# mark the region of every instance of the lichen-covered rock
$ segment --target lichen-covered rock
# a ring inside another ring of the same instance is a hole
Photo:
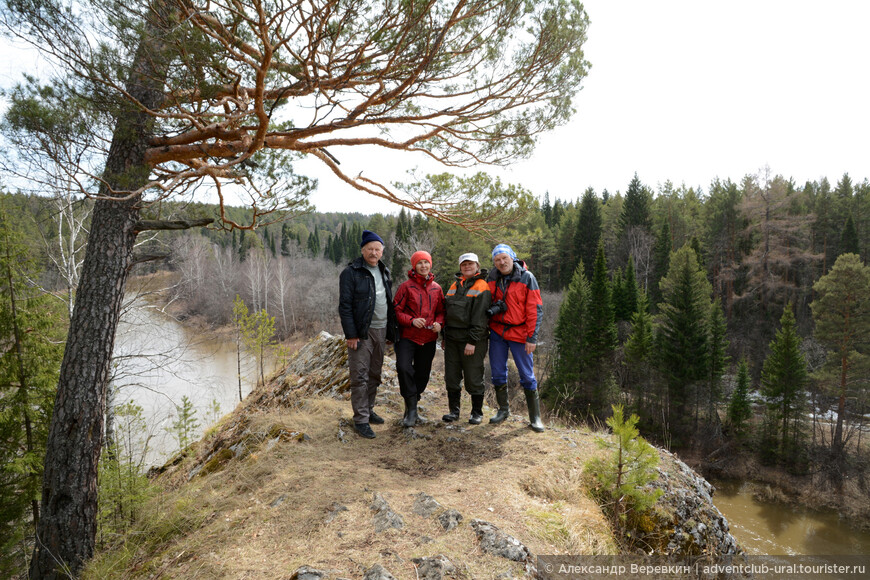
[[[480,542],[481,549],[490,554],[506,558],[513,561],[522,562],[529,560],[532,556],[528,548],[515,538],[507,534],[491,523],[477,519],[471,520],[471,525],[477,535]]]
[[[316,569],[309,566],[301,566],[290,578],[290,580],[326,580],[332,576],[329,572]]]
[[[456,572],[456,567],[444,554],[439,554],[433,557],[414,558],[412,561],[417,567],[417,575],[420,580],[441,580],[446,576],[453,576]]]
[[[365,572],[363,580],[396,580],[396,578],[380,564],[376,564]]]
[[[421,516],[427,518],[444,509],[443,506],[439,503],[431,496],[422,492],[416,495],[412,509],[413,513]]]
[[[322,332],[296,352],[287,366],[268,380],[267,384],[249,395],[250,404],[261,406],[287,406],[292,407],[299,397],[320,396],[344,399],[349,398],[349,374],[346,341],[341,337]],[[382,374],[381,394],[390,393],[398,393],[398,382],[394,360],[385,358]]]
[[[380,493],[375,491],[370,509],[375,512],[373,519],[375,530],[378,534],[390,528],[401,529],[405,526],[402,516],[392,510],[388,503]]]
[[[659,478],[651,485],[665,492],[659,500],[652,525],[647,536],[651,538],[662,538],[655,550],[669,557],[682,558],[703,555],[717,557],[743,552],[730,532],[728,522],[713,502],[714,487],[674,455],[664,450],[660,450],[662,461],[659,470]]]
[[[445,531],[450,531],[456,528],[463,519],[463,515],[456,510],[451,508],[442,513],[438,516],[438,520]]]

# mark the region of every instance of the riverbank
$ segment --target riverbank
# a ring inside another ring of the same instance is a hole
[[[851,472],[844,475],[840,486],[836,485],[829,472],[821,471],[805,475],[793,475],[781,466],[762,466],[755,453],[732,444],[725,452],[717,454],[715,462],[695,453],[680,454],[683,460],[707,479],[743,482],[758,501],[781,504],[793,508],[820,511],[834,511],[853,528],[870,531],[870,472],[854,467]]]

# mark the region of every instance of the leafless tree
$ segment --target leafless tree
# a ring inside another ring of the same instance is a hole
[[[801,290],[797,275],[813,268],[821,261],[822,255],[812,252],[807,226],[812,217],[792,210],[792,205],[796,200],[793,187],[781,176],[771,177],[770,167],[763,167],[756,176],[751,176],[744,180],[744,195],[742,206],[755,247],[743,261],[743,265],[749,269],[747,290],[736,299],[743,300],[750,297],[759,301],[762,311],[767,311],[771,302],[784,305],[790,300],[800,304],[799,298],[807,298],[798,294]]]

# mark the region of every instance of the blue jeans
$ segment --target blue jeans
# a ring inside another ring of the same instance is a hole
[[[507,341],[494,331],[490,330],[489,352],[492,380],[494,385],[506,385],[508,380],[508,352],[512,353],[514,361],[519,372],[521,385],[525,390],[533,391],[537,390],[537,382],[534,375],[533,360],[533,355],[525,353],[525,343]]]

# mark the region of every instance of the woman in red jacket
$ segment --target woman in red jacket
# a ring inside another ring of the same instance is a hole
[[[434,280],[434,276],[431,272],[432,262],[431,255],[424,251],[416,251],[411,258],[412,269],[408,273],[408,279],[397,289],[394,300],[395,311],[400,331],[400,337],[395,346],[397,371],[401,394],[405,402],[405,413],[402,423],[403,427],[412,427],[418,422],[417,405],[421,395],[427,386],[436,349],[437,339],[444,322],[444,301],[442,289]]]

